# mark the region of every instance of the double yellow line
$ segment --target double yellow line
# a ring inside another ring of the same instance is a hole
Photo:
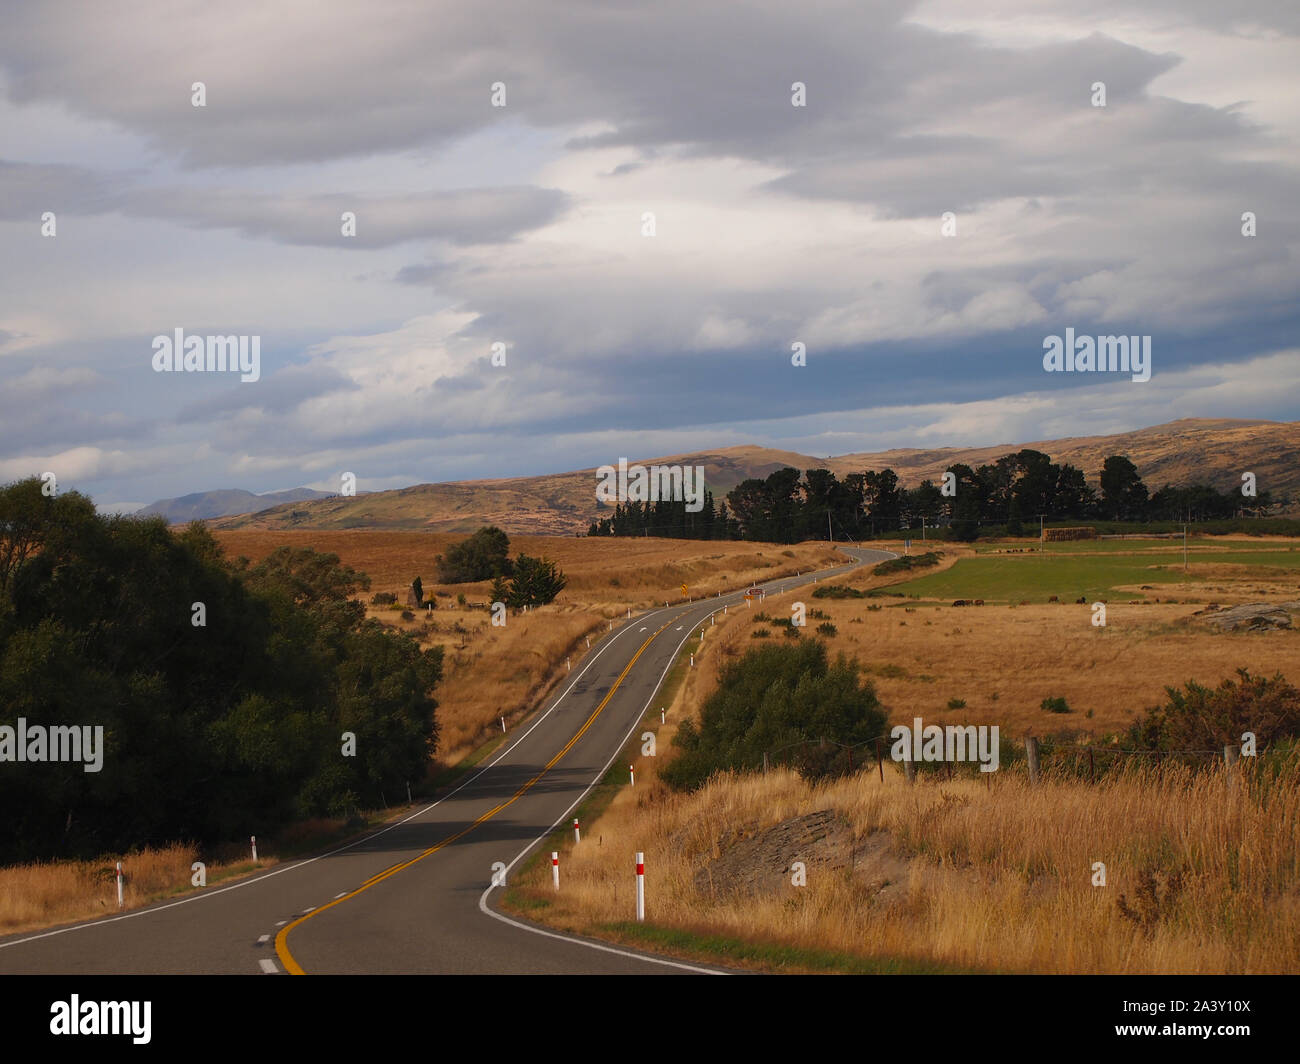
[[[582,726],[547,764],[509,798],[483,814],[466,827],[442,840],[411,859],[398,863],[368,879],[358,888],[290,922],[277,933],[275,941],[275,951],[288,974],[300,975],[306,973],[287,947],[287,938],[290,932],[309,919],[355,897],[371,887],[404,870],[453,843],[518,800],[570,751],[600,715],[641,655],[654,639],[673,622],[669,621],[653,633],[637,650],[600,703]]]

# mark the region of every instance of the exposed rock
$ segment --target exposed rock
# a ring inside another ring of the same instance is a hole
[[[1224,631],[1263,631],[1292,628],[1291,612],[1300,611],[1300,602],[1280,603],[1250,603],[1224,608],[1213,604],[1193,614],[1207,624]]]

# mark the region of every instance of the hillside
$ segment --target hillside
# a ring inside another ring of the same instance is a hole
[[[1095,483],[1105,456],[1125,453],[1134,461],[1150,489],[1204,480],[1223,490],[1240,484],[1241,472],[1255,472],[1260,490],[1300,499],[1300,423],[1217,419],[1186,419],[1122,434],[1003,444],[977,448],[903,449],[822,458],[750,445],[640,460],[644,463],[703,465],[709,486],[719,499],[745,478],[765,476],[786,464],[801,469],[827,467],[839,475],[891,467],[909,487],[928,477],[937,481],[945,468],[958,461],[977,466],[1026,447],[1045,452],[1055,461],[1076,464]],[[583,533],[594,518],[607,511],[594,500],[595,472],[589,469],[551,475],[419,485],[397,490],[284,504],[259,512],[214,520],[213,527],[229,529],[324,529],[377,528],[467,532],[487,523],[521,534],[562,535]]]
[[[194,493],[176,498],[158,500],[138,511],[137,516],[161,515],[171,524],[179,524],[260,510],[280,504],[327,498],[329,493],[302,487],[288,490],[258,494],[241,489],[227,489]]]

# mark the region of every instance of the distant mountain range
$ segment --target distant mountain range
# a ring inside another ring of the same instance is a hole
[[[208,520],[229,515],[250,513],[283,504],[328,498],[330,493],[304,488],[296,488],[283,491],[265,493],[260,495],[241,489],[229,489],[195,493],[176,498],[159,500],[136,512],[140,516],[162,515],[170,524],[184,524],[194,520]]]
[[[799,469],[828,468],[838,475],[892,467],[909,488],[928,478],[937,482],[947,467],[960,461],[975,467],[1027,447],[1080,467],[1095,486],[1104,458],[1115,453],[1129,456],[1152,492],[1167,484],[1210,483],[1221,491],[1240,486],[1242,472],[1255,472],[1259,489],[1300,502],[1300,422],[1215,419],[1186,419],[1122,434],[1015,443],[975,448],[902,449],[822,458],[753,445],[638,460],[643,464],[703,465],[707,484],[719,502],[743,479],[765,476],[786,465]],[[539,476],[429,484],[347,497],[303,490],[302,500],[265,507],[275,497],[223,491],[171,501],[176,504],[216,496],[243,494],[242,514],[212,521],[216,528],[307,529],[372,528],[464,532],[492,523],[511,533],[568,535],[585,531],[593,519],[610,512],[595,500],[595,469]],[[189,511],[175,520],[192,519]]]

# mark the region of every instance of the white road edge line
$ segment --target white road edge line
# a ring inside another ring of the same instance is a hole
[[[514,920],[490,908],[486,902],[495,886],[490,884],[480,897],[479,908],[481,912],[513,927],[539,935],[634,959],[703,974],[716,975],[730,975],[727,971],[704,968],[643,953],[634,952],[547,930]],[[506,867],[506,873],[540,842],[561,824],[567,821],[568,816],[581,802],[607,772],[636,728],[643,725],[642,717],[654,701],[665,676],[674,663],[681,648],[695,629],[692,624],[691,632],[684,636],[671,656],[643,709],[611,757],[575,801],[540,835],[526,845]],[[743,597],[743,593],[735,593],[716,601],[724,601],[732,597]],[[877,551],[883,554],[898,557],[893,552]],[[854,564],[861,564],[864,560],[858,557]],[[838,570],[832,569],[824,575],[829,575]],[[716,608],[706,616],[716,613]]]
[[[551,706],[522,734],[478,770],[446,794],[429,805],[392,824],[353,842],[300,862],[282,867],[228,886],[165,904],[115,916],[79,923],[6,942],[0,942],[0,950],[14,946],[110,923],[147,916],[173,908],[212,898],[227,892],[251,886],[278,875],[303,868],[315,862],[362,845],[426,813],[470,784],[516,747],[552,712],[556,709],[595,661],[623,635],[633,630],[631,624],[625,624],[604,643]],[[669,610],[655,608],[637,616],[638,620]],[[828,575],[846,567],[837,567],[824,573]]]
[[[368,842],[426,813],[474,781],[519,744],[557,707],[601,654],[612,646],[619,637],[632,630],[628,624],[616,631],[590,659],[561,695],[527,730],[476,772],[433,803],[380,830],[339,848],[231,885],[166,904],[111,917],[76,924],[0,944],[0,950],[42,939],[123,920],[137,918],[210,898],[259,883],[274,876],[296,870]],[[663,610],[656,609],[638,617],[650,615]]]

